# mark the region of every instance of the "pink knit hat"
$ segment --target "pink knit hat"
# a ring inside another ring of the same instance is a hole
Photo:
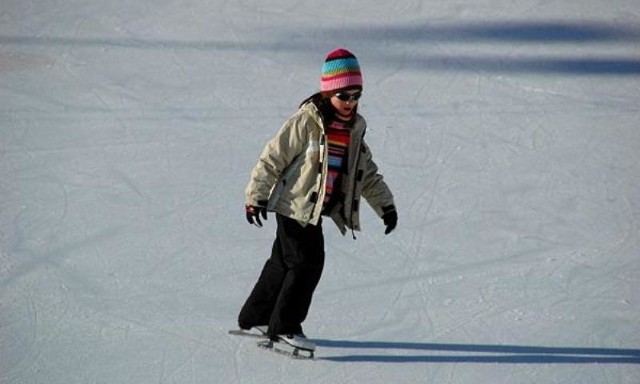
[[[363,80],[359,64],[356,57],[350,51],[340,48],[329,53],[322,68],[321,83],[320,90],[323,92],[336,90],[356,86],[362,87]]]

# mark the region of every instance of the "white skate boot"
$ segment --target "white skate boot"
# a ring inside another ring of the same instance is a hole
[[[315,343],[307,338],[304,334],[300,333],[301,334],[296,334],[278,335],[278,339],[283,342],[288,344],[292,347],[311,352],[315,351]]]

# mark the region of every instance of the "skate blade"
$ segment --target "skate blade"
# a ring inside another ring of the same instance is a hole
[[[275,342],[271,340],[266,340],[258,342],[258,346],[263,349],[266,349],[279,354],[285,355],[291,358],[303,360],[309,360],[314,358],[314,351],[303,349],[296,347],[290,345],[284,342]]]
[[[250,337],[263,339],[267,338],[267,335],[263,333],[252,332],[251,330],[236,329],[232,330],[228,330],[228,334],[232,335]]]

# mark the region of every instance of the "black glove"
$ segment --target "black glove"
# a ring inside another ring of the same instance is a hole
[[[267,220],[267,210],[266,206],[268,201],[259,201],[257,205],[246,205],[245,208],[246,216],[247,220],[250,224],[255,225],[258,227],[262,227],[262,223],[260,219],[260,215],[265,220]]]
[[[398,219],[397,210],[396,212],[395,206],[391,205],[392,206],[383,207],[383,211],[384,213],[382,217],[383,221],[386,226],[385,235],[390,233],[396,228]]]

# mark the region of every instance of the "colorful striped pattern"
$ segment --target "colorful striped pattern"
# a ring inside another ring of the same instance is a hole
[[[350,129],[346,126],[344,122],[338,121],[334,121],[329,124],[326,130],[329,156],[328,161],[328,171],[326,185],[326,192],[324,202],[326,204],[330,201],[333,194],[334,187],[337,187],[336,182],[342,172],[344,161],[345,163],[347,151],[350,141]]]
[[[359,64],[357,58],[352,53],[345,49],[337,49],[329,53],[322,68],[321,87],[321,92],[333,91],[349,87],[356,86],[362,87],[363,81]]]

